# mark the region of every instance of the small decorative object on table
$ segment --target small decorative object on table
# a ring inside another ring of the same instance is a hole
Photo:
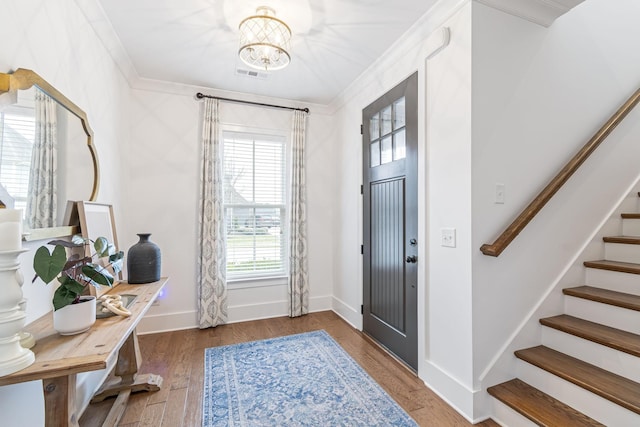
[[[116,251],[114,246],[105,237],[99,237],[95,241],[75,235],[70,243],[64,240],[54,240],[47,243],[54,246],[53,253],[45,246],[40,247],[35,253],[33,266],[36,273],[33,282],[39,277],[47,284],[57,278],[60,285],[56,290],[53,297],[54,315],[54,327],[61,335],[70,335],[80,333],[89,329],[96,319],[96,309],[95,296],[82,296],[87,285],[91,285],[97,288],[101,286],[112,286],[114,281],[114,275],[122,270],[124,252]],[[92,243],[96,252],[89,256],[84,256],[84,251],[73,253],[68,257],[66,249],[84,248]],[[100,263],[101,258],[107,261],[105,265]],[[93,257],[98,257],[98,261],[94,263]]]
[[[0,285],[3,289],[0,293],[0,376],[7,375],[23,369],[34,363],[35,359],[34,353],[20,345],[20,333],[26,322],[26,312],[21,308],[23,276],[20,271],[19,255],[24,252],[21,245],[22,231],[22,210],[6,209],[0,209]]]
[[[127,255],[128,284],[141,284],[155,282],[160,279],[161,267],[161,253],[159,247],[154,243],[149,240],[151,233],[138,233],[139,241],[130,248]]]

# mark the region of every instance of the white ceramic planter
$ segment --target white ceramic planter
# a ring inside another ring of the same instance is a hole
[[[54,329],[62,335],[73,335],[87,331],[96,321],[96,296],[83,296],[79,298],[82,302],[75,304],[71,304],[53,312],[53,319]]]

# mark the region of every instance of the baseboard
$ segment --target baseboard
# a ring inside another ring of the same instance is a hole
[[[197,312],[193,311],[151,315],[145,316],[140,322],[137,329],[139,335],[197,328]],[[227,309],[229,314],[227,323],[233,323],[277,317],[288,316],[288,302],[285,300],[257,304],[251,304],[236,306],[232,306]],[[320,297],[311,297],[309,303],[309,312],[332,310],[331,304],[332,300],[330,296],[322,296]]]
[[[138,335],[142,335],[147,334],[197,328],[197,312],[195,311],[180,312],[163,314],[147,315],[142,318],[137,327],[137,331]]]
[[[332,305],[331,309],[348,323],[356,329],[362,331],[363,324],[362,315],[359,310],[356,310],[339,299],[335,297],[331,297],[332,299]]]
[[[419,376],[425,384],[430,389],[472,424],[475,424],[486,419],[486,415],[479,417],[474,417],[475,403],[476,398],[481,397],[481,390],[475,391],[470,389],[459,381],[437,366],[429,361],[425,361],[425,372],[420,372]]]

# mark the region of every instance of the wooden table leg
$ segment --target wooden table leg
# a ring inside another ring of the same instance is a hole
[[[119,351],[118,358],[114,371],[115,375],[121,377],[114,382],[106,382],[94,396],[91,402],[93,403],[100,402],[109,397],[115,396],[124,390],[128,390],[132,393],[140,391],[156,391],[160,390],[163,380],[161,376],[153,374],[138,375],[138,370],[141,364],[139,346],[136,331],[134,330],[125,342]]]
[[[76,404],[76,374],[69,374],[71,375],[45,379],[43,381],[43,385],[45,409],[45,427],[79,427],[75,406]]]

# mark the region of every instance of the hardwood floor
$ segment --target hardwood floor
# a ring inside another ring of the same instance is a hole
[[[144,426],[161,427],[196,427],[201,425],[201,414],[204,361],[204,348],[225,345],[323,329],[333,337],[400,405],[408,413],[422,426],[453,427],[472,425],[425,386],[423,382],[392,357],[372,343],[333,312],[327,311],[292,319],[287,317],[231,324],[203,330],[188,330],[139,336],[143,362],[141,372],[158,374],[164,377],[163,389],[154,393],[139,393],[132,395],[120,423],[119,427],[140,427]],[[102,403],[89,405],[79,422],[81,427],[101,426],[114,400],[110,399]],[[477,425],[487,427],[499,426],[490,420]]]

